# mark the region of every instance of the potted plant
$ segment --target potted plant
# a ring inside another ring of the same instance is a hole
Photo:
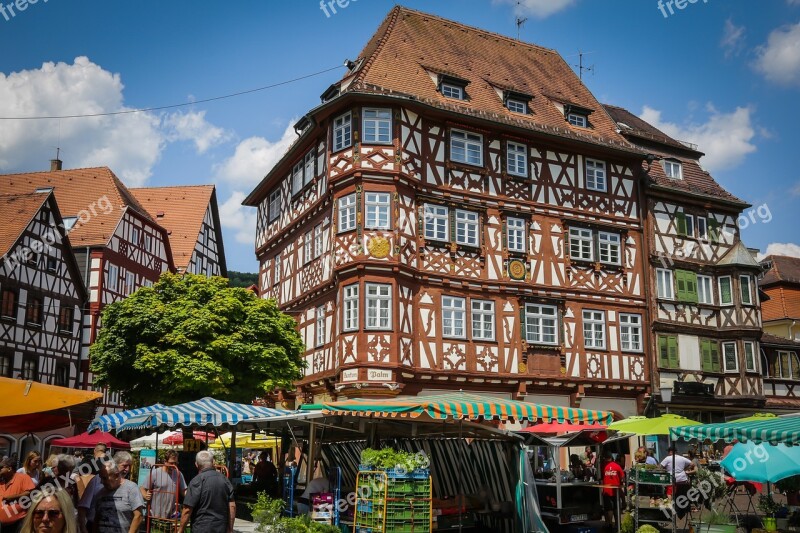
[[[721,512],[713,508],[708,515],[705,523],[695,527],[696,531],[700,533],[735,533],[737,528],[737,524],[731,522],[730,515]]]
[[[777,525],[775,517],[775,513],[780,509],[780,505],[774,500],[771,493],[761,494],[759,498],[758,507],[760,511],[764,514],[762,520],[765,531],[777,531]]]
[[[792,506],[800,506],[800,475],[796,475],[784,479],[777,482],[775,485],[778,490],[786,495],[787,499],[787,505]]]

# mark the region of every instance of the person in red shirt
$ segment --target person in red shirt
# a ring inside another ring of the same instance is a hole
[[[16,531],[26,515],[26,506],[18,504],[18,500],[25,499],[36,486],[28,474],[15,472],[16,464],[12,459],[3,459],[0,463],[0,526],[3,530],[12,532]]]
[[[619,464],[614,461],[610,451],[605,451],[603,455],[603,474],[602,483],[605,487],[603,489],[603,505],[607,527],[611,528],[614,522],[614,518],[618,509],[625,485],[625,474],[623,469]]]

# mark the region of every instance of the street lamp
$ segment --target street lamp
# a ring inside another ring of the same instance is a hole
[[[660,388],[660,395],[663,402],[665,404],[666,412],[669,413],[669,402],[671,404],[673,391],[672,386],[664,386]]]

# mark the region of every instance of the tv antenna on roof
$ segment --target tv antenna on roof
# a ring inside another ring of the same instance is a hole
[[[579,72],[579,77],[582,81],[583,73],[584,71],[591,72],[593,76],[595,72],[595,65],[590,66],[588,67],[583,65],[583,56],[593,52],[588,52],[584,53],[579,50],[578,54],[579,58],[579,64],[573,64],[573,66],[578,68]]]
[[[521,28],[528,19],[527,17],[522,17],[518,15],[515,20],[515,23],[517,27],[517,40],[520,40],[520,32]],[[521,3],[519,0],[517,2],[517,13],[521,12],[520,11]]]

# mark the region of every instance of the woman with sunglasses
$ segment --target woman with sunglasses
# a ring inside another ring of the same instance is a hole
[[[35,500],[20,528],[19,533],[77,533],[77,522],[75,516],[75,510],[70,497],[65,490],[59,490],[50,496],[43,496]]]

